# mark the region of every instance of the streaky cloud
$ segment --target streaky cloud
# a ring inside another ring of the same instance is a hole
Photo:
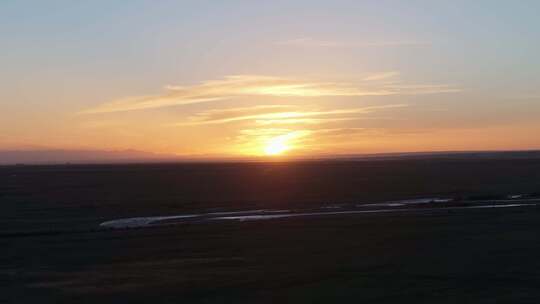
[[[278,41],[274,44],[278,45],[298,47],[305,47],[328,48],[364,47],[403,47],[422,46],[426,46],[431,44],[427,42],[415,41],[382,41],[360,42],[351,42],[317,39],[309,37],[299,37],[301,38],[287,39],[289,40]]]
[[[122,98],[79,112],[79,114],[92,114],[142,110],[208,102],[222,100],[245,96],[294,97],[314,98],[319,97],[349,97],[372,96],[405,95],[428,94],[458,92],[459,88],[454,86],[426,84],[405,84],[395,81],[391,83],[380,83],[373,81],[397,76],[396,72],[381,73],[369,76],[359,83],[354,84],[343,82],[322,81],[306,79],[256,75],[236,75],[228,76],[220,80],[212,80],[189,86],[167,86],[164,94],[156,95],[139,96]]]
[[[322,124],[332,122],[346,121],[355,120],[359,117],[343,117],[341,118],[303,118],[281,119],[272,119],[256,120],[255,123],[259,125],[297,125],[301,124],[310,125]]]
[[[229,123],[243,121],[255,121],[258,125],[273,124],[311,124],[335,121],[353,120],[357,118],[356,114],[367,114],[378,110],[394,108],[406,107],[406,104],[391,104],[389,105],[373,106],[357,108],[324,110],[302,110],[296,106],[278,105],[262,105],[250,107],[227,109],[214,109],[199,113],[189,118],[187,122],[181,122],[172,125],[181,126],[205,125]]]
[[[385,80],[390,78],[394,78],[398,76],[399,76],[399,72],[395,71],[389,71],[387,72],[375,73],[367,76],[362,80],[367,81],[374,81]]]

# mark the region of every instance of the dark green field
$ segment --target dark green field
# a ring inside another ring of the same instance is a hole
[[[288,218],[259,221],[228,221],[196,222],[148,228],[113,230],[99,228],[100,222],[128,217],[261,209],[312,209],[326,206],[360,204],[425,197],[453,197],[455,202],[506,199],[508,195],[525,194],[528,199],[537,198],[540,191],[540,159],[422,159],[417,160],[341,161],[314,162],[71,166],[16,166],[0,168],[0,284],[0,302],[17,303],[376,303],[539,303],[540,296],[540,207],[441,210],[383,214],[370,214]]]

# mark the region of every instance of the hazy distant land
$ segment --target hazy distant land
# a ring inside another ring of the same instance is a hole
[[[524,151],[457,151],[423,152],[387,153],[367,154],[326,155],[283,158],[261,157],[223,157],[219,158],[202,156],[184,156],[169,154],[153,153],[135,150],[108,151],[98,150],[72,150],[53,149],[49,150],[0,150],[0,165],[29,164],[101,164],[128,163],[163,163],[186,162],[209,162],[232,161],[260,161],[307,160],[373,160],[439,158],[470,158],[474,159],[489,158],[501,159],[510,158],[540,158],[540,151],[536,150]]]

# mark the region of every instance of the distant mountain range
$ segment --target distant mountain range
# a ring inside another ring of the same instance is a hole
[[[452,151],[430,152],[416,152],[394,153],[389,153],[353,155],[328,156],[324,159],[358,160],[393,159],[443,159],[447,158],[454,159],[521,159],[540,158],[540,150],[524,150],[522,151]]]
[[[173,161],[180,160],[179,156],[166,154],[158,154],[134,150],[107,151],[97,150],[59,150],[18,150],[0,151],[0,164],[4,165],[9,164],[57,164],[74,163],[78,164],[85,163],[119,163],[142,162]]]
[[[49,150],[8,150],[0,151],[0,165],[31,164],[83,164],[112,163],[141,163],[174,162],[211,161],[213,162],[226,161],[271,161],[280,159],[272,159],[264,157],[254,158],[227,158],[219,159],[206,157],[191,158],[193,157],[183,157],[172,154],[161,154],[132,150],[107,151],[99,150],[71,150],[51,149]],[[373,160],[412,159],[523,159],[540,158],[540,150],[531,150],[529,151],[463,151],[429,152],[390,153],[372,154],[330,155],[321,156],[296,158],[296,160],[348,160],[352,161]]]

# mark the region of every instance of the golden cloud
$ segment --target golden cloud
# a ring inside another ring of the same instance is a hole
[[[223,79],[206,81],[200,84],[189,86],[167,86],[165,94],[122,98],[79,112],[83,114],[92,114],[149,109],[206,102],[221,100],[244,96],[302,97],[375,96],[428,94],[458,92],[458,88],[446,85],[431,85],[427,84],[417,85],[402,84],[396,81],[389,83],[374,81],[397,76],[396,72],[381,73],[366,77],[361,83],[356,84],[337,82],[316,81],[303,79],[256,75],[240,75],[228,76]]]
[[[202,112],[188,118],[188,121],[175,124],[177,126],[183,126],[204,125],[229,123],[243,121],[254,121],[258,124],[262,125],[279,124],[311,124],[336,121],[351,120],[358,118],[357,114],[364,114],[371,113],[378,110],[405,107],[407,104],[392,104],[388,105],[373,106],[357,108],[326,110],[302,110],[300,107],[291,105],[261,105],[257,106],[227,109],[214,109]]]

